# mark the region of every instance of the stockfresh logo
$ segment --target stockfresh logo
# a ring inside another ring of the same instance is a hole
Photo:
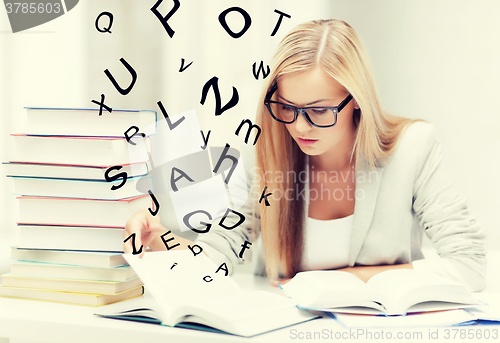
[[[79,0],[48,0],[28,1],[24,2],[20,1],[4,0],[5,6],[13,33],[26,30],[46,23],[63,15],[72,9],[78,4]]]

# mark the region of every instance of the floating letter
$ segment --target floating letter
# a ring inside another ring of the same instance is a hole
[[[141,253],[143,249],[143,245],[142,244],[140,248],[137,252],[135,245],[135,238],[136,234],[134,233],[133,233],[123,241],[124,243],[128,241],[131,237],[132,239],[132,244],[133,250],[132,254],[134,255],[139,254]]]
[[[186,173],[181,170],[177,168],[173,167],[171,173],[171,187],[174,192],[177,192],[178,190],[176,183],[177,181],[184,177],[185,178],[191,182],[193,182],[195,181],[186,174]],[[174,179],[174,171],[176,171],[181,174],[180,176]]]
[[[122,187],[126,183],[127,179],[127,174],[126,172],[122,172],[115,175],[111,177],[109,175],[110,172],[114,170],[118,170],[122,169],[122,166],[113,166],[109,168],[108,168],[105,173],[105,178],[107,182],[111,182],[116,180],[122,178],[122,182],[118,185],[112,185],[111,190],[116,190]]]
[[[95,100],[93,100],[90,102],[100,105],[99,116],[103,115],[102,114],[102,111],[103,107],[109,112],[111,113],[112,112],[112,108],[105,105],[104,103],[105,95],[103,94],[101,94],[101,101],[99,102]]]
[[[179,9],[180,5],[180,4],[179,0],[173,0],[174,2],[174,6],[170,12],[164,17],[162,15],[157,9],[161,4],[164,0],[158,0],[152,8],[150,9],[160,21],[170,37],[171,38],[172,38],[175,32],[170,26],[169,27],[168,21],[173,14]]]
[[[207,233],[210,229],[212,224],[200,221],[200,224],[205,225],[206,229],[204,230],[195,229],[189,222],[189,220],[194,214],[199,213],[201,213],[206,214],[210,221],[212,218],[209,212],[202,210],[197,210],[187,214],[183,217],[183,221],[186,226],[193,231],[197,233]]]
[[[291,18],[291,16],[287,14],[276,9],[275,8],[274,12],[280,14],[280,16],[276,25],[271,35],[272,36],[274,36],[277,32],[281,24],[283,17],[284,16],[288,18]]]
[[[225,30],[231,37],[236,39],[242,36],[249,28],[251,24],[251,17],[246,11],[239,7],[232,7],[225,10],[220,14],[218,19],[222,26]],[[236,33],[231,30],[227,24],[226,19],[225,19],[227,14],[232,11],[236,11],[240,13],[243,17],[245,21],[244,27],[243,28],[240,32]]]
[[[262,70],[263,78],[264,79],[270,74],[270,68],[268,64],[267,66],[267,70],[268,71],[264,70],[263,62],[262,60],[257,71],[256,68],[256,61],[253,65],[253,74],[256,80],[258,80],[259,75]]]
[[[239,212],[233,210],[229,208],[228,208],[225,213],[220,222],[219,223],[220,226],[228,230],[231,230],[235,228],[245,221],[245,216]],[[230,211],[239,216],[240,218],[238,222],[231,227],[227,226],[226,227],[223,223],[224,221],[227,217]]]
[[[261,128],[257,125],[252,123],[250,119],[244,119],[240,124],[234,134],[238,136],[240,131],[244,124],[248,124],[249,128],[248,128],[246,136],[244,141],[247,145],[250,134],[251,130],[255,128],[257,131],[253,145],[255,145],[258,139],[261,132]]]
[[[113,23],[113,17],[112,13],[108,12],[103,12],[99,14],[100,15],[96,18],[95,25],[96,29],[100,32],[103,33],[107,32],[108,33],[112,33],[110,30],[111,27]],[[100,18],[104,15],[108,16],[109,20],[108,26],[101,29],[100,29],[98,25]]]
[[[216,102],[216,106],[215,113],[216,116],[220,115],[227,110],[235,106],[239,102],[239,97],[237,89],[233,85],[233,94],[231,99],[225,106],[221,108],[221,98],[218,85],[218,78],[215,76],[208,81],[207,81],[202,90],[202,98],[200,102],[203,105],[205,102],[208,92],[211,86],[213,88]]]
[[[137,79],[137,74],[133,68],[122,58],[119,59],[122,63],[127,69],[132,76],[132,80],[129,86],[125,89],[121,88],[116,81],[107,68],[105,71],[104,72],[108,77],[112,83],[119,92],[119,93],[123,95],[127,95],[132,89]]]
[[[172,232],[169,230],[164,234],[160,236],[164,244],[168,251],[178,246],[180,246],[180,243],[177,243],[172,246],[170,246],[169,247],[168,242],[176,239],[173,237],[166,239],[163,237],[166,236]],[[172,267],[173,269],[173,266]]]

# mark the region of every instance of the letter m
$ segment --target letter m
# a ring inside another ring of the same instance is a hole
[[[248,144],[248,140],[250,135],[250,133],[254,128],[258,130],[257,131],[253,145],[255,145],[258,139],[261,132],[261,128],[257,125],[252,123],[253,122],[249,119],[244,119],[240,124],[236,130],[235,133],[235,135],[239,136],[239,133],[244,124],[248,124],[249,127],[248,128],[247,133],[245,139],[245,143]]]

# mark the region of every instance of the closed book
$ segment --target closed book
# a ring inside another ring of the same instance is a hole
[[[3,286],[22,288],[30,288],[47,290],[71,292],[101,294],[116,294],[142,285],[141,280],[137,277],[131,279],[126,281],[110,281],[88,280],[65,279],[25,276],[19,276],[8,273],[3,275]]]
[[[126,281],[131,279],[136,276],[135,272],[128,266],[122,266],[109,268],[101,267],[72,266],[70,265],[59,265],[47,263],[41,263],[17,261],[12,261],[11,274],[19,276],[44,277],[51,278],[77,279],[90,280],[115,281]]]
[[[27,119],[27,127],[25,133],[34,135],[93,136],[123,137],[125,132],[132,126],[138,127],[140,132],[147,136],[155,134],[156,129],[156,112],[149,110],[130,110],[114,109],[110,112],[103,110],[101,115],[99,115],[99,108],[92,109],[72,108],[54,108],[26,107]],[[130,131],[130,136],[135,131]]]
[[[114,252],[123,252],[123,228],[95,227],[72,226],[52,225],[31,225],[19,224],[20,235],[19,246],[23,248],[40,249],[69,250],[103,251]]]
[[[149,194],[141,196],[116,200],[104,200],[48,197],[32,197],[24,196],[18,197],[19,201],[19,224],[42,224],[53,225],[114,227],[123,228],[128,220],[135,212],[152,207],[152,200]]]
[[[13,134],[14,146],[14,155],[9,162],[22,162],[47,163],[73,165],[92,165],[108,167],[118,165],[137,163],[144,163],[148,161],[149,141],[148,137],[145,138],[135,137],[134,140],[135,145],[129,144],[125,138],[109,137],[44,136],[38,136],[18,134]]]
[[[27,299],[48,301],[80,305],[93,306],[95,307],[104,305],[139,296],[143,294],[143,287],[141,286],[119,293],[111,295],[107,294],[74,293],[72,292],[54,291],[26,288],[21,288],[0,286],[0,296]]]
[[[3,164],[6,176],[33,177],[71,179],[77,179],[106,181],[105,174],[108,167],[90,165],[82,166],[54,164],[12,162],[4,162]],[[148,163],[138,163],[136,164],[130,164],[122,165],[120,171],[114,171],[113,175],[119,172],[126,172],[128,177],[136,177],[145,176],[149,173]]]
[[[14,193],[18,195],[37,196],[64,197],[74,198],[97,199],[114,200],[148,194],[148,190],[153,190],[153,177],[131,178],[127,177],[126,183],[120,186],[124,179],[120,178],[111,182],[104,181],[86,180],[60,179],[35,177],[12,177],[14,185]],[[141,187],[137,187],[139,179]],[[120,187],[114,189],[111,187]]]
[[[51,250],[32,249],[28,249],[17,247],[11,247],[11,258],[19,260],[37,262],[43,262],[59,264],[80,265],[94,267],[115,267],[127,264],[121,253],[94,251],[96,252],[85,251]]]

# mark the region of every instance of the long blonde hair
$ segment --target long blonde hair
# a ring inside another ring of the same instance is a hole
[[[287,177],[278,181],[274,178],[266,178],[266,174],[275,175],[280,172],[287,175],[291,172],[297,175],[305,169],[305,155],[293,140],[284,125],[274,120],[264,105],[265,96],[273,85],[284,75],[297,72],[302,72],[318,65],[351,94],[360,107],[353,111],[353,117],[357,130],[351,157],[358,167],[361,156],[374,169],[392,154],[402,130],[413,120],[391,115],[384,110],[378,96],[366,52],[357,34],[349,24],[340,20],[316,20],[299,25],[282,40],[272,61],[271,74],[267,77],[260,99],[257,115],[257,123],[263,131],[256,147],[256,165],[258,170],[261,190],[267,186],[267,192],[274,192],[279,198],[267,197],[271,206],[266,206],[263,200],[260,205],[261,227],[266,263],[266,272],[269,278],[291,277],[299,271],[303,247],[303,232],[305,200],[303,196],[304,183]],[[287,192],[288,196],[283,196]]]

